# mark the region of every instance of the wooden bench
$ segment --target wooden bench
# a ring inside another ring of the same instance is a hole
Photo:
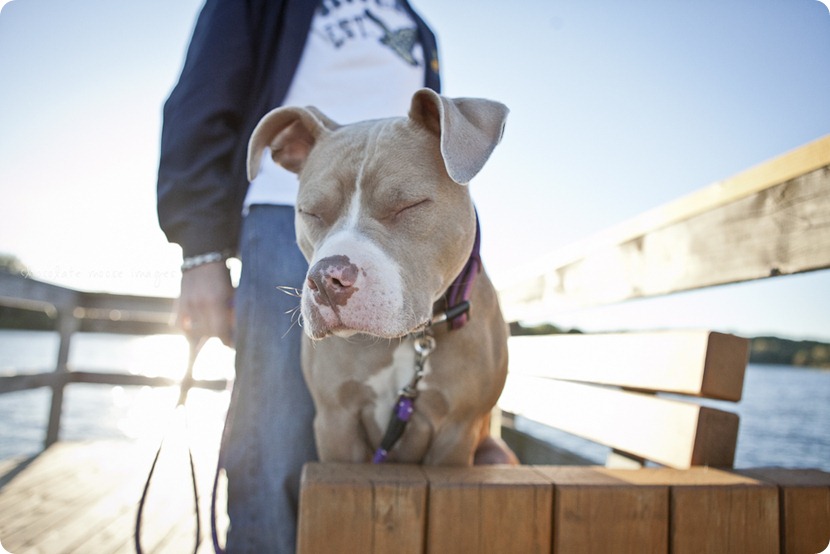
[[[684,469],[695,466],[733,467],[739,422],[736,413],[652,394],[660,392],[738,402],[741,398],[744,374],[748,356],[749,341],[732,335],[706,331],[668,331],[648,333],[581,335],[560,335],[544,337],[514,337],[510,339],[510,375],[499,405],[506,412],[524,417],[613,448],[606,465],[628,467],[650,461],[669,467]],[[539,447],[538,442],[508,426],[503,435],[524,462],[538,460],[539,455],[531,456],[526,450]]]
[[[830,267],[830,135],[623,224],[566,250],[540,271],[499,292],[510,321],[529,316],[667,294],[716,285],[780,276]],[[654,395],[660,393],[738,402],[741,398],[749,344],[746,339],[706,330],[511,338],[510,377],[499,405],[502,409],[611,447],[608,465],[654,462],[681,470],[696,465],[733,467],[739,419],[732,412]],[[539,444],[510,429],[504,435],[520,453]]]
[[[591,466],[546,466],[442,468],[401,465],[307,464],[301,490],[298,553],[431,553],[516,554],[589,552],[594,553],[699,553],[703,552],[788,553],[822,552],[830,539],[830,474],[809,470],[757,470],[744,474],[703,467],[681,470],[664,468],[614,469]]]
[[[299,552],[707,552],[821,552],[830,540],[830,474],[815,470],[732,470],[739,427],[738,415],[697,402],[701,397],[734,402],[741,400],[749,340],[712,330],[511,337],[510,374],[498,407],[505,412],[503,436],[529,467],[447,468],[313,464],[306,467],[301,493]],[[507,320],[537,319],[560,311],[830,267],[830,136],[600,234],[541,262],[539,268],[499,291]],[[611,447],[607,467],[554,466],[557,450],[511,426],[517,415]],[[661,466],[642,468],[649,461]]]

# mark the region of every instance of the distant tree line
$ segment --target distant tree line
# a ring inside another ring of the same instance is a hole
[[[0,329],[52,330],[56,327],[56,321],[43,311],[33,311],[12,306],[0,305]],[[26,275],[30,273],[26,265],[13,255],[0,252],[0,272],[16,275]]]
[[[757,337],[752,339],[750,354],[750,362],[761,364],[775,364],[824,368],[830,369],[830,344],[813,341],[796,341],[772,337]]]

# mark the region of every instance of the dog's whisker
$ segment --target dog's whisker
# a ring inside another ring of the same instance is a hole
[[[301,308],[299,305],[286,311],[285,314],[290,316],[291,324],[288,329],[283,335],[282,338],[285,338],[292,329],[296,326],[302,328],[302,321]]]
[[[293,287],[287,286],[276,286],[276,289],[288,295],[293,297],[300,298],[302,293],[301,289]]]

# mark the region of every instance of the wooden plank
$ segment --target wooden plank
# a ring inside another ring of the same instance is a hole
[[[180,333],[180,331],[175,325],[175,299],[162,297],[153,297],[100,293],[80,292],[78,299],[78,306],[73,313],[82,320],[81,330],[85,332],[96,332],[140,334]]]
[[[693,404],[646,395],[562,381],[509,374],[498,405],[501,409],[611,447],[618,450],[668,466],[682,469],[697,465],[728,467],[733,465],[739,419],[735,414]]]
[[[675,554],[698,554],[702,552],[750,552],[758,554],[779,552],[778,537],[777,490],[768,487],[761,490],[754,486],[703,486],[697,484],[693,486],[673,486],[671,494],[672,526],[671,540]]]
[[[452,467],[423,467],[429,482],[429,511],[427,552],[451,552],[459,554],[529,554],[550,552],[553,490],[549,482],[530,467],[479,466],[470,468]]]
[[[168,322],[175,311],[176,299],[168,297],[156,297],[120,294],[104,293],[80,292],[78,298],[78,305],[83,311],[78,317],[92,317],[105,319],[122,320],[127,319],[137,321]]]
[[[70,310],[77,304],[78,292],[73,290],[27,278],[23,276],[0,272],[0,304],[9,305],[26,309],[39,310],[45,311],[52,317],[56,316],[57,311]]]
[[[107,515],[121,509],[130,509],[134,504],[135,496],[126,501],[121,499],[120,492],[132,488],[139,491],[138,473],[132,472],[130,464],[120,464],[111,458],[114,451],[101,445],[87,445],[83,448],[61,442],[51,447],[31,464],[19,481],[13,480],[9,486],[11,495],[4,488],[0,501],[0,513],[20,514],[13,518],[3,517],[0,526],[5,546],[12,552],[23,552],[30,548],[44,552],[58,552],[69,551],[90,534],[90,527],[77,523],[84,520],[92,524],[91,511],[104,502]],[[53,473],[56,478],[46,479],[47,484],[40,486],[41,475]],[[97,455],[110,455],[110,460],[98,460]],[[136,454],[131,449],[125,448],[124,455]]]
[[[553,554],[574,552],[604,554],[611,552],[629,552],[662,554],[668,552],[669,516],[669,488],[664,485],[635,485],[594,467],[537,467],[536,469],[553,483],[555,492]]]
[[[56,385],[60,381],[66,381],[67,377],[64,375],[53,373],[26,374],[22,374],[6,376],[0,376],[0,394],[28,390],[43,387]]]
[[[59,442],[20,467],[11,468],[9,479],[4,476],[0,490],[0,537],[5,548],[12,552],[46,552],[60,554],[95,552],[134,552],[133,541],[137,502],[157,444],[122,441],[97,441],[82,443]],[[146,552],[190,552],[193,546],[194,514],[188,465],[180,446],[169,443],[163,452],[145,512],[143,543]],[[206,538],[208,493],[215,466],[215,446],[194,451],[202,501],[202,544],[199,553],[213,552]],[[220,503],[219,523],[227,519],[224,506]]]
[[[382,554],[386,552],[423,553],[427,506],[427,483],[420,467],[407,465],[321,464],[306,464],[303,472],[299,511],[298,543],[297,552],[303,554],[354,552]]]
[[[511,321],[543,315],[551,310],[610,303],[629,298],[652,296],[672,292],[830,267],[830,135],[798,150],[652,211],[569,247],[517,272],[518,277],[499,289],[499,295],[506,318]]]
[[[82,371],[70,371],[68,375],[69,383],[101,384],[119,386],[142,386],[161,387],[178,385],[180,380],[166,377],[141,375],[137,374],[127,374],[104,372]],[[191,387],[219,391],[227,390],[228,383],[227,379],[193,379],[189,382]],[[0,379],[0,386],[2,386],[2,379]]]
[[[124,374],[113,372],[71,371],[63,373],[24,374],[0,377],[0,394],[56,385],[71,383],[100,384],[119,386],[142,386],[161,387],[179,385],[179,380],[165,377],[154,377],[137,374]],[[191,381],[190,387],[220,391],[227,389],[227,379],[195,379]]]
[[[830,546],[830,474],[822,471],[810,469],[792,470],[778,468],[742,469],[740,473],[778,486],[780,499],[781,550],[782,554],[792,554],[808,552],[813,553],[825,552]]]
[[[98,332],[138,334],[179,333],[174,322],[175,299],[167,297],[155,297],[78,291],[42,282],[19,275],[0,273],[0,304],[35,311],[45,311],[50,317],[54,318],[61,314],[75,317],[81,320],[79,330],[86,332]]]
[[[699,331],[675,331],[636,333],[614,333],[589,335],[513,336],[509,339],[510,373],[619,386],[636,390],[659,391],[736,401],[741,399],[745,369],[748,357],[749,340],[735,336],[703,330]]]
[[[699,467],[683,471],[666,468],[647,468],[634,470],[594,469],[599,474],[637,487],[664,486],[669,487],[670,503],[669,508],[670,520],[669,533],[670,551],[675,554],[711,552],[745,552],[774,554],[778,552],[778,493],[775,486],[731,472]]]

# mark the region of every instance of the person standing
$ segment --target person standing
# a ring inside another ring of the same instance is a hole
[[[440,91],[436,38],[407,0],[206,0],[196,24],[179,79],[164,106],[158,179],[158,217],[167,239],[182,246],[182,276],[177,321],[189,337],[216,336],[236,349],[236,377],[221,456],[228,478],[228,552],[295,552],[299,475],[303,464],[316,458],[312,427],[314,408],[301,374],[298,299],[277,289],[301,289],[308,267],[295,241],[293,217],[298,178],[264,156],[258,176],[249,184],[246,178],[247,143],[254,126],[269,110],[282,105],[314,105],[340,124],[406,114],[413,91],[425,86]],[[233,288],[225,260],[236,255],[242,260],[239,288]]]

